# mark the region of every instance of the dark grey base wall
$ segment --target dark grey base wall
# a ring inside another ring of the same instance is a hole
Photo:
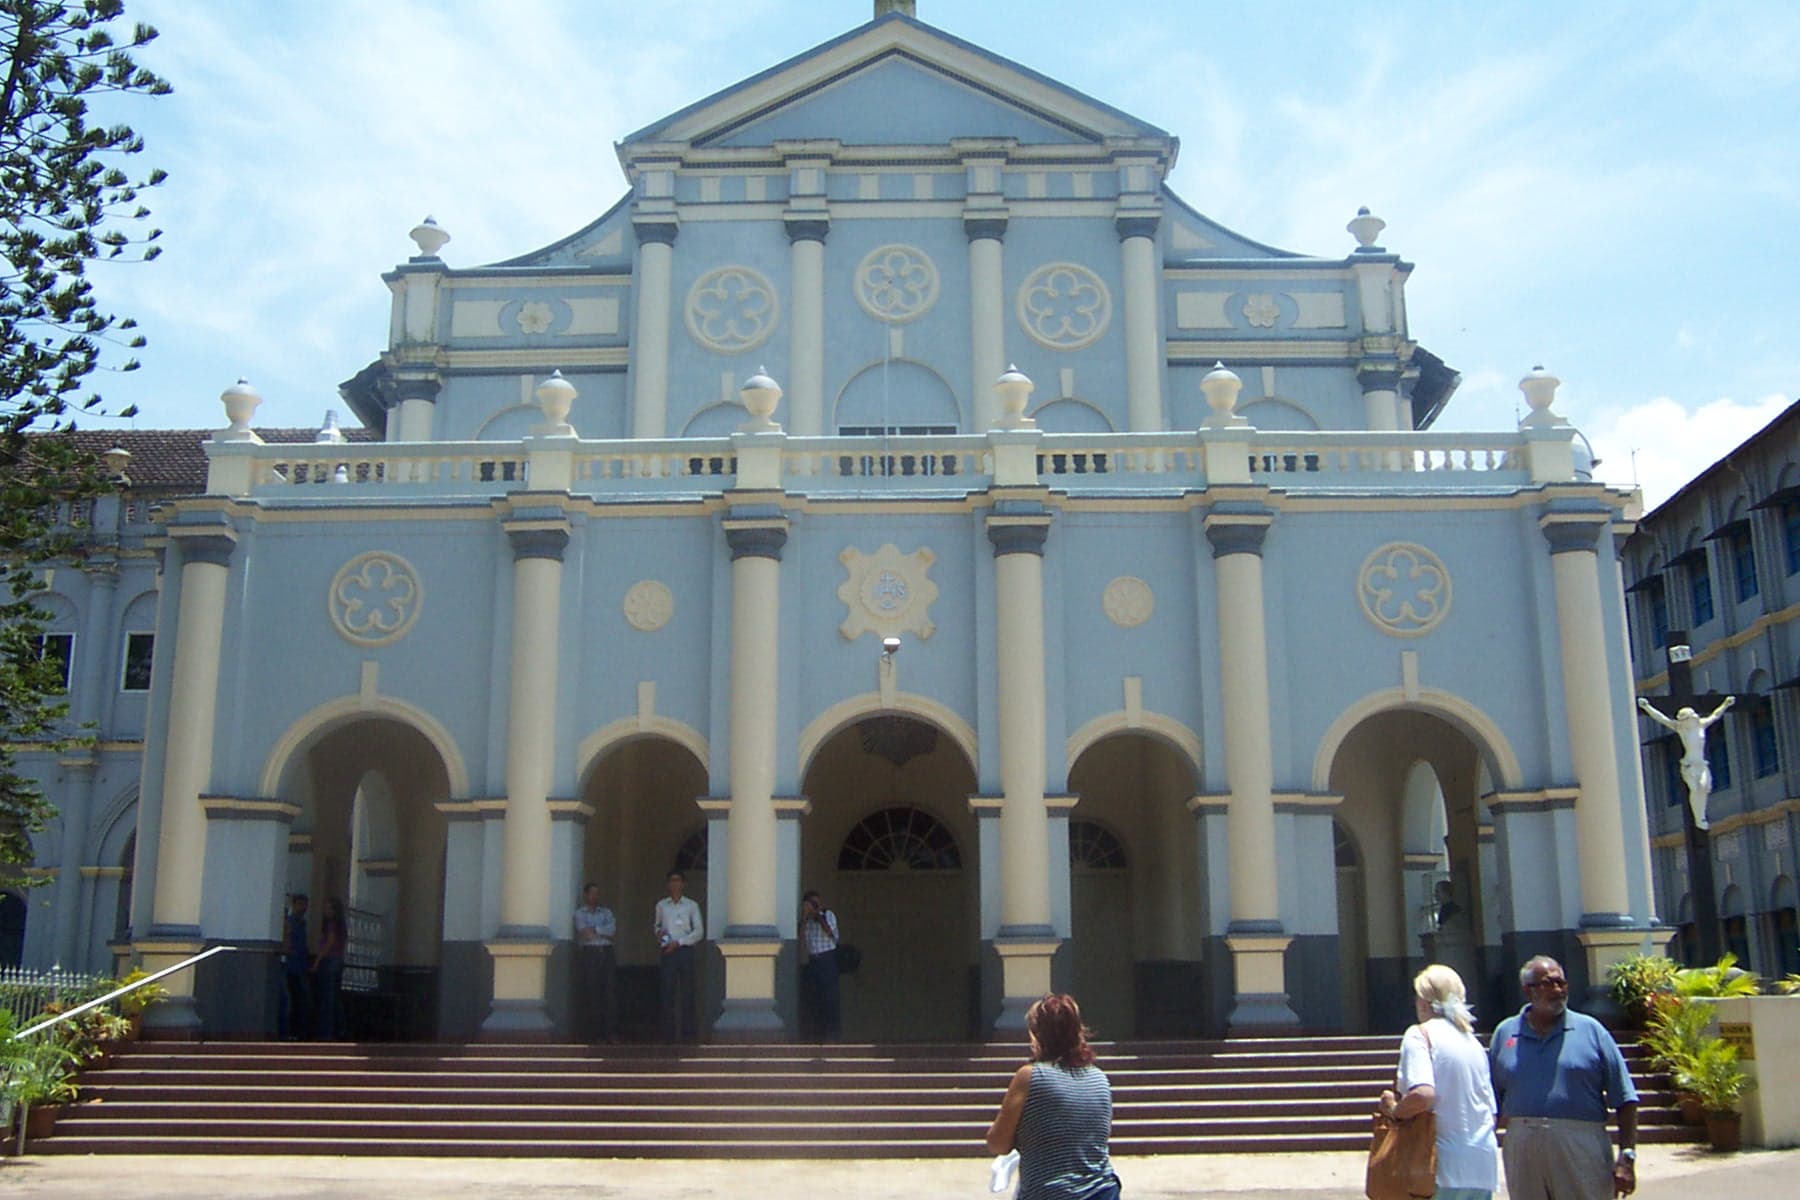
[[[1209,1037],[1223,1037],[1226,1033],[1226,1024],[1233,1005],[1235,975],[1231,952],[1223,936],[1210,936],[1206,940],[1200,967],[1202,983],[1201,999],[1204,1007],[1205,1019],[1204,1033]]]
[[[1365,971],[1368,1001],[1367,1029],[1370,1034],[1401,1034],[1416,1021],[1411,980],[1419,968],[1415,961],[1405,958],[1373,957],[1367,960]]]
[[[276,941],[254,942],[234,941],[237,950],[216,955],[195,966],[194,995],[203,1036],[210,1038],[273,1038],[277,1033],[280,1003],[285,983],[282,972],[280,946]]]
[[[438,1006],[438,1035],[445,1040],[471,1040],[475,1038],[490,1009],[493,993],[492,959],[484,944],[478,941],[445,941],[441,945]]]
[[[1295,935],[1284,954],[1284,975],[1290,1006],[1299,1018],[1300,1028],[1307,1031],[1333,1031],[1343,1029],[1345,1022],[1339,961],[1339,942],[1336,934]]]

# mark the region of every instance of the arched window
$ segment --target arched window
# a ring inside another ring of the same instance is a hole
[[[708,868],[709,840],[709,826],[703,824],[699,829],[688,837],[677,851],[671,870],[683,873],[706,872]]]
[[[1123,846],[1113,834],[1098,823],[1090,821],[1071,821],[1069,827],[1069,848],[1071,865],[1093,869],[1126,869],[1127,861]]]
[[[849,832],[840,848],[838,870],[920,870],[961,868],[960,853],[953,836],[945,826],[923,810],[909,807],[892,807],[871,814]]]

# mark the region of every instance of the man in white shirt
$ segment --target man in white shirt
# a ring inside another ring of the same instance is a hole
[[[693,900],[684,896],[685,879],[680,871],[670,871],[667,877],[668,896],[656,902],[654,928],[660,949],[660,991],[662,1035],[664,1040],[672,1043],[696,1036],[697,1031],[695,1012],[696,976],[696,947],[705,937],[700,907]]]
[[[576,1033],[589,1042],[615,1041],[615,952],[616,920],[611,911],[600,903],[600,890],[597,884],[589,883],[583,889],[581,906],[576,909],[573,916],[576,951]]]
[[[808,955],[803,974],[822,1041],[835,1041],[841,1036],[841,1016],[837,951],[840,939],[837,919],[817,891],[807,891],[803,897],[802,938]]]

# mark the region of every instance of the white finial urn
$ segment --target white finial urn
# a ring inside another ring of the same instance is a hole
[[[221,393],[220,399],[224,407],[228,421],[228,428],[223,435],[224,440],[248,440],[252,436],[250,424],[258,407],[262,402],[262,397],[247,380],[241,378]]]
[[[1209,407],[1209,413],[1204,423],[1210,427],[1216,427],[1245,424],[1244,418],[1237,416],[1235,410],[1243,384],[1241,378],[1218,361],[1215,366],[1201,381],[1201,388]]]
[[[439,226],[429,214],[424,220],[410,231],[409,235],[418,247],[419,257],[429,259],[437,258],[442,247],[451,240],[451,235]]]
[[[1359,251],[1378,252],[1383,248],[1376,244],[1376,239],[1386,226],[1386,222],[1377,216],[1373,215],[1368,207],[1359,207],[1357,215],[1346,225],[1346,229],[1357,241]]]
[[[751,419],[739,428],[746,432],[757,432],[774,430],[780,427],[771,419],[783,394],[779,384],[766,373],[766,368],[759,366],[758,370],[744,382],[740,389],[740,399]]]
[[[535,389],[534,394],[544,414],[546,423],[552,426],[565,426],[574,401],[579,392],[557,369]]]
[[[1033,381],[1014,365],[1010,363],[1008,367],[996,380],[994,387],[999,400],[1000,410],[997,427],[1004,429],[1024,429],[1034,427],[1036,422],[1024,414],[1034,387]]]
[[[1561,380],[1550,373],[1540,364],[1519,381],[1519,386],[1532,410],[1520,423],[1525,426],[1537,426],[1561,424],[1563,420],[1552,409]]]

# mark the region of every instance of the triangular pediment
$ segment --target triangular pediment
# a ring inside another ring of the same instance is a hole
[[[953,137],[1012,137],[1024,144],[1077,144],[1119,139],[1169,139],[1166,132],[1024,67],[902,15],[892,13],[715,94],[625,138],[621,148],[644,142],[733,147],[829,137],[848,144],[943,144]],[[861,113],[862,125],[846,130],[846,115]]]

